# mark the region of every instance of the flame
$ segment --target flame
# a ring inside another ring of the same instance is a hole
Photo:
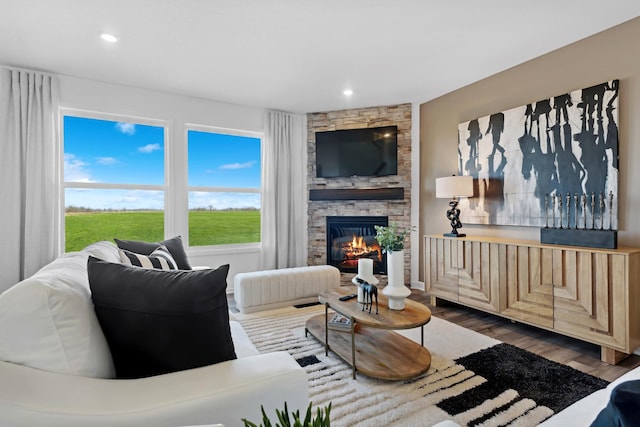
[[[381,249],[377,242],[370,246],[366,244],[365,238],[362,236],[358,236],[354,235],[350,243],[345,244],[344,250],[347,259],[356,259],[365,256],[369,257],[372,254],[377,252],[377,259],[381,260]]]
[[[368,247],[367,246],[364,241],[364,238],[360,236],[359,237],[354,235],[352,240],[351,247],[354,249],[365,249]]]

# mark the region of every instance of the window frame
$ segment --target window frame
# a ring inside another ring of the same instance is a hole
[[[59,198],[62,202],[61,207],[62,212],[61,217],[60,252],[65,253],[66,241],[65,212],[66,212],[65,190],[69,188],[75,188],[117,190],[140,190],[163,191],[163,234],[166,238],[173,212],[169,199],[171,184],[170,173],[172,162],[172,145],[170,139],[170,121],[123,114],[108,113],[67,107],[60,107],[58,121],[59,125],[60,157],[59,161],[60,167],[60,193]],[[163,174],[164,180],[163,184],[125,184],[76,182],[64,181],[64,158],[65,150],[64,127],[64,119],[67,116],[116,122],[124,122],[158,127],[162,127],[164,140],[163,147]]]
[[[189,185],[189,131],[220,134],[253,138],[259,139],[260,143],[260,165],[262,170],[262,164],[264,141],[264,132],[250,131],[191,123],[184,123],[184,141],[186,165],[185,169],[186,181],[186,208],[187,216],[186,225],[187,241],[189,230],[189,194],[192,192],[221,192],[244,193],[262,194],[262,172],[261,173],[260,186],[256,188],[250,187],[226,187],[204,186],[193,186]],[[214,253],[238,253],[259,251],[261,247],[261,241],[256,242],[233,244],[190,246],[189,247],[195,254]],[[260,199],[260,217],[262,220],[262,196]]]

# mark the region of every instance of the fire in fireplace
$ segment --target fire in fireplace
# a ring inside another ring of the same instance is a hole
[[[388,217],[384,216],[328,216],[327,221],[327,264],[335,266],[341,271],[357,273],[358,259],[363,258],[374,259],[374,274],[386,274],[386,256],[382,253],[382,249],[375,238],[376,233],[374,225],[388,226]]]

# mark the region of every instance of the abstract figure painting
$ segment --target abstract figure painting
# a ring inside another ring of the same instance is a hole
[[[459,175],[473,175],[475,197],[460,200],[462,223],[548,227],[617,229],[618,184],[618,79],[463,123],[458,126]],[[584,203],[585,199],[596,203]]]

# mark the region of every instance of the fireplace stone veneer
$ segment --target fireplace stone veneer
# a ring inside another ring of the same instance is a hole
[[[311,194],[323,194],[317,190],[356,190],[354,191],[337,191],[341,195],[351,193],[358,195],[371,192],[359,190],[377,190],[373,193],[385,193],[384,189],[394,189],[392,197],[380,197],[375,200],[364,197],[340,197],[340,200],[325,200],[325,197],[308,197],[308,230],[309,234],[308,253],[308,265],[323,265],[328,263],[326,219],[330,216],[371,216],[388,217],[388,223],[396,223],[401,227],[410,227],[411,202],[410,198],[411,176],[411,104],[396,105],[315,113],[307,114],[308,179],[308,188]],[[317,178],[315,167],[315,132],[320,131],[388,126],[395,124],[398,128],[398,175],[373,177]],[[405,283],[410,283],[410,261],[411,243],[408,237],[405,243]],[[342,272],[342,280],[343,284],[350,283],[356,272]],[[382,285],[386,285],[386,275],[376,274]],[[397,196],[398,189],[403,189],[401,198]]]

